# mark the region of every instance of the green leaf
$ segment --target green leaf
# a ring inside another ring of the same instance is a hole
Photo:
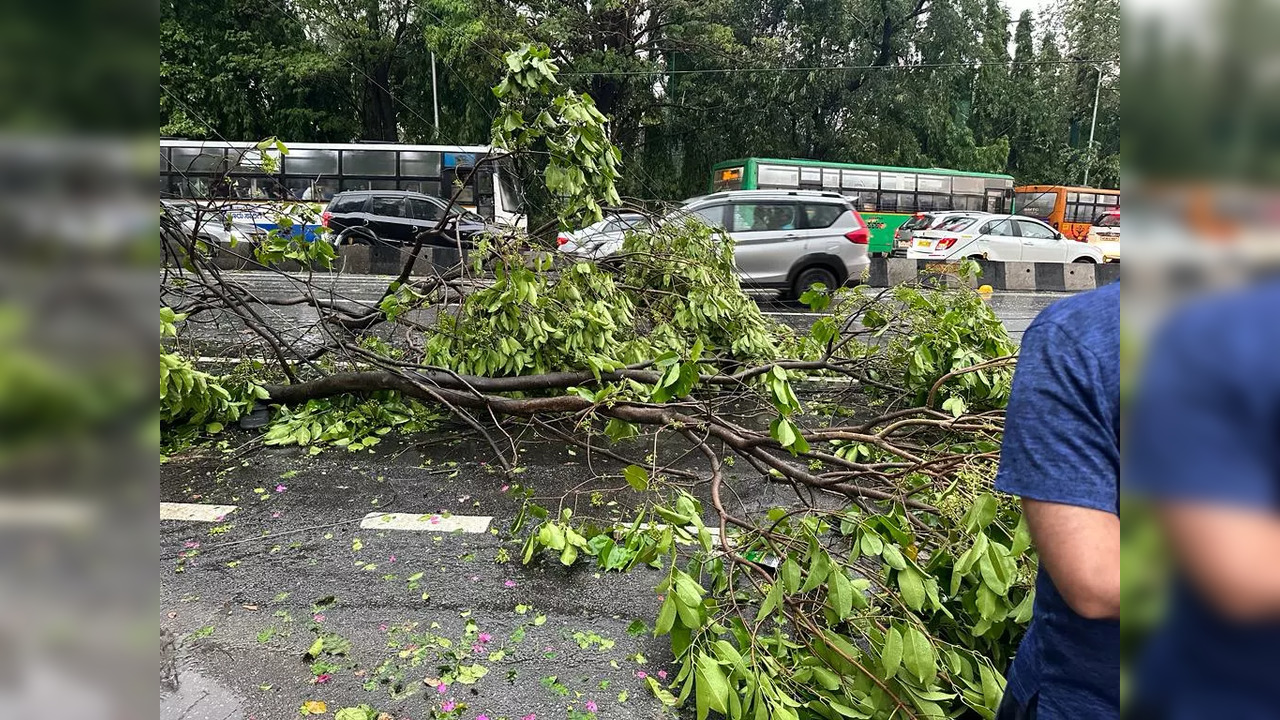
[[[816,682],[826,690],[837,690],[841,685],[840,677],[833,672],[824,667],[815,666],[813,669],[813,677]]]
[[[670,632],[673,626],[676,615],[676,610],[674,597],[669,593],[661,605],[654,629],[654,635],[659,636]]]
[[[634,464],[626,467],[623,473],[626,481],[635,491],[644,491],[648,489],[649,485],[649,473],[642,467]]]
[[[1025,515],[1021,515],[1014,531],[1012,539],[1012,546],[1009,553],[1014,556],[1021,556],[1026,550],[1030,548],[1032,542],[1029,529]]]
[[[721,639],[714,642],[712,645],[715,651],[716,655],[720,660],[733,666],[743,678],[749,676],[748,668],[742,656],[732,644],[725,640]]]
[[[936,658],[932,644],[924,634],[914,627],[907,627],[904,635],[903,664],[921,683],[927,686],[932,684],[937,675]]]
[[[907,562],[895,543],[888,543],[883,546],[882,558],[888,566],[896,570],[904,570],[907,566]]]
[[[904,644],[902,635],[897,628],[891,626],[886,633],[881,657],[881,661],[885,679],[891,679],[896,673],[902,661]]]
[[[779,575],[789,593],[795,593],[799,589],[801,581],[801,571],[798,563],[789,556],[779,569]]]
[[[849,579],[841,567],[836,567],[829,573],[828,588],[828,596],[831,601],[832,609],[838,618],[842,620],[848,617],[852,611],[854,590]]]
[[[698,705],[702,706],[702,699],[705,698],[707,707],[723,714],[727,711],[730,688],[722,668],[712,657],[702,652],[698,652],[695,663],[696,681],[695,692],[699,699]]]
[[[756,619],[757,624],[761,622],[772,613],[781,601],[782,587],[782,583],[774,583],[765,598],[757,614]]]
[[[815,545],[811,551],[812,555],[809,568],[804,584],[800,588],[800,592],[808,592],[816,588],[825,582],[831,569],[831,562],[826,551]]]
[[[926,595],[921,574],[913,567],[909,566],[897,573],[897,581],[903,600],[908,607],[917,612],[922,611]]]
[[[993,711],[997,709],[1003,693],[993,671],[988,668],[986,664],[979,662],[978,667],[981,681],[983,704],[985,707]]]
[[[376,720],[378,714],[374,708],[366,704],[361,704],[360,706],[344,708],[339,710],[335,713],[335,720]]]
[[[985,528],[994,520],[998,509],[998,502],[994,496],[989,493],[983,493],[976,499],[963,518],[963,523],[967,532],[976,533]]]
[[[305,657],[312,659],[316,658],[323,652],[325,643],[324,638],[318,637],[313,642],[305,655]]]
[[[646,678],[649,689],[656,698],[666,706],[673,708],[680,704],[677,698],[664,688],[660,684],[654,677],[650,676]],[[619,700],[621,703],[622,699],[620,694]]]
[[[883,540],[875,533],[871,531],[864,531],[861,536],[859,543],[862,554],[866,555],[875,556],[879,555],[883,552],[884,546]]]
[[[982,555],[978,562],[978,566],[984,582],[996,595],[1003,596],[1008,592],[1012,579],[1008,573],[1006,564],[1002,560],[1001,551],[1007,552],[1003,546],[998,543],[992,542],[988,544],[987,552]]]

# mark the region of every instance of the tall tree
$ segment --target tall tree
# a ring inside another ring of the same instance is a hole
[[[232,140],[259,139],[274,135],[291,140],[346,141],[357,135],[347,76],[341,65],[308,39],[297,14],[274,3],[257,3],[246,0],[170,0],[161,5],[160,134],[198,138],[221,137]]]

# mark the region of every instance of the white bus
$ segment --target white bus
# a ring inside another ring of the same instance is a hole
[[[160,139],[160,199],[179,202],[197,200],[230,201],[242,209],[263,203],[289,201],[315,204],[316,217],[335,193],[348,190],[409,190],[448,199],[456,193],[458,204],[498,224],[526,228],[519,185],[509,158],[503,151],[484,146],[412,145],[381,143],[286,143],[287,155],[273,148],[259,150],[258,143],[203,140]],[[266,173],[263,154],[274,157],[274,172]],[[266,229],[265,213],[254,213],[258,227]]]

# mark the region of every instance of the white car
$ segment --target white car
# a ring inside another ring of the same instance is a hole
[[[650,221],[647,216],[639,213],[624,212],[615,214],[610,214],[600,221],[579,230],[562,232],[557,237],[558,249],[562,252],[594,259],[602,259],[620,251],[626,233],[649,229]]]
[[[1111,210],[1099,216],[1092,225],[1088,235],[1089,244],[1098,248],[1102,251],[1106,262],[1120,262],[1120,210]]]
[[[933,260],[987,259],[995,261],[1023,261],[1069,263],[1104,263],[1103,251],[1092,245],[1069,239],[1048,225],[1038,220],[1018,215],[991,215],[975,218],[966,218],[937,229],[916,232],[907,254],[907,258]]]
[[[262,227],[268,215],[268,206],[264,205],[213,203],[199,204],[193,201],[181,200],[163,200],[162,205],[181,223],[184,233],[212,246],[229,247],[235,243],[250,242],[264,238],[268,231]],[[197,217],[200,221],[197,230]]]
[[[895,230],[893,248],[890,254],[893,257],[906,257],[916,232],[943,227],[964,218],[974,218],[991,214],[980,211],[965,211],[939,210],[941,211],[918,212]]]

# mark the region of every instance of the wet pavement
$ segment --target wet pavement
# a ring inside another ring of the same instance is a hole
[[[260,449],[243,458],[214,451],[174,459],[162,467],[162,502],[236,505],[239,509],[215,522],[161,522],[161,627],[173,634],[171,683],[162,682],[161,720],[201,720],[295,718],[306,701],[324,701],[328,713],[364,703],[394,718],[428,718],[448,700],[467,708],[458,718],[561,718],[593,701],[601,718],[657,718],[665,713],[642,677],[674,672],[667,638],[654,638],[642,624],[656,617],[661,572],[644,566],[625,574],[597,572],[592,564],[565,568],[552,556],[524,567],[508,532],[526,490],[553,509],[572,506],[576,518],[609,525],[629,519],[635,495],[618,477],[622,464],[556,443],[530,443],[515,482],[503,481],[492,465],[488,445],[466,440],[418,447],[387,441],[377,454],[331,449],[315,456],[299,448]],[[473,534],[360,529],[360,520],[373,511],[492,516],[489,532]],[[753,480],[736,482],[734,502],[742,509],[788,504],[795,499],[790,488]],[[439,691],[433,681],[459,667],[480,666],[483,677]],[[334,633],[342,640],[342,654],[303,657],[316,639]],[[651,445],[643,438],[621,451],[640,459]],[[672,454],[683,450],[663,439]],[[230,447],[249,438],[236,434]]]
[[[367,705],[395,720],[437,717],[558,720],[593,703],[599,718],[657,718],[668,714],[642,676],[674,673],[668,643],[639,625],[656,617],[661,572],[643,567],[626,574],[597,572],[588,564],[566,569],[552,556],[524,567],[509,531],[526,492],[553,509],[572,507],[577,518],[608,524],[629,520],[634,494],[619,477],[621,463],[559,443],[529,440],[514,480],[502,480],[488,445],[449,426],[411,446],[388,438],[372,452],[329,449],[315,456],[297,447],[235,451],[254,436],[229,430],[226,449],[206,448],[173,458],[161,468],[161,502],[236,505],[238,509],[215,522],[161,521],[161,599],[162,657],[160,711],[161,720],[284,720],[300,717],[304,706],[332,719],[338,709]],[[487,533],[361,529],[365,515],[382,512],[492,517]],[[1062,295],[997,292],[989,302],[1016,338],[1040,309]],[[795,502],[792,489],[744,477],[727,494],[742,512]],[[776,319],[803,329],[817,317],[800,306],[764,299],[761,306]],[[381,291],[376,278],[360,277],[343,284],[340,291],[365,302]],[[648,437],[614,449],[640,460],[652,447]],[[279,321],[302,328],[306,308],[285,308]],[[286,292],[279,277],[253,279],[260,292]],[[459,678],[442,692],[437,681],[452,674]],[[664,454],[683,451],[664,436]],[[319,638],[324,649],[317,658],[307,653]]]

